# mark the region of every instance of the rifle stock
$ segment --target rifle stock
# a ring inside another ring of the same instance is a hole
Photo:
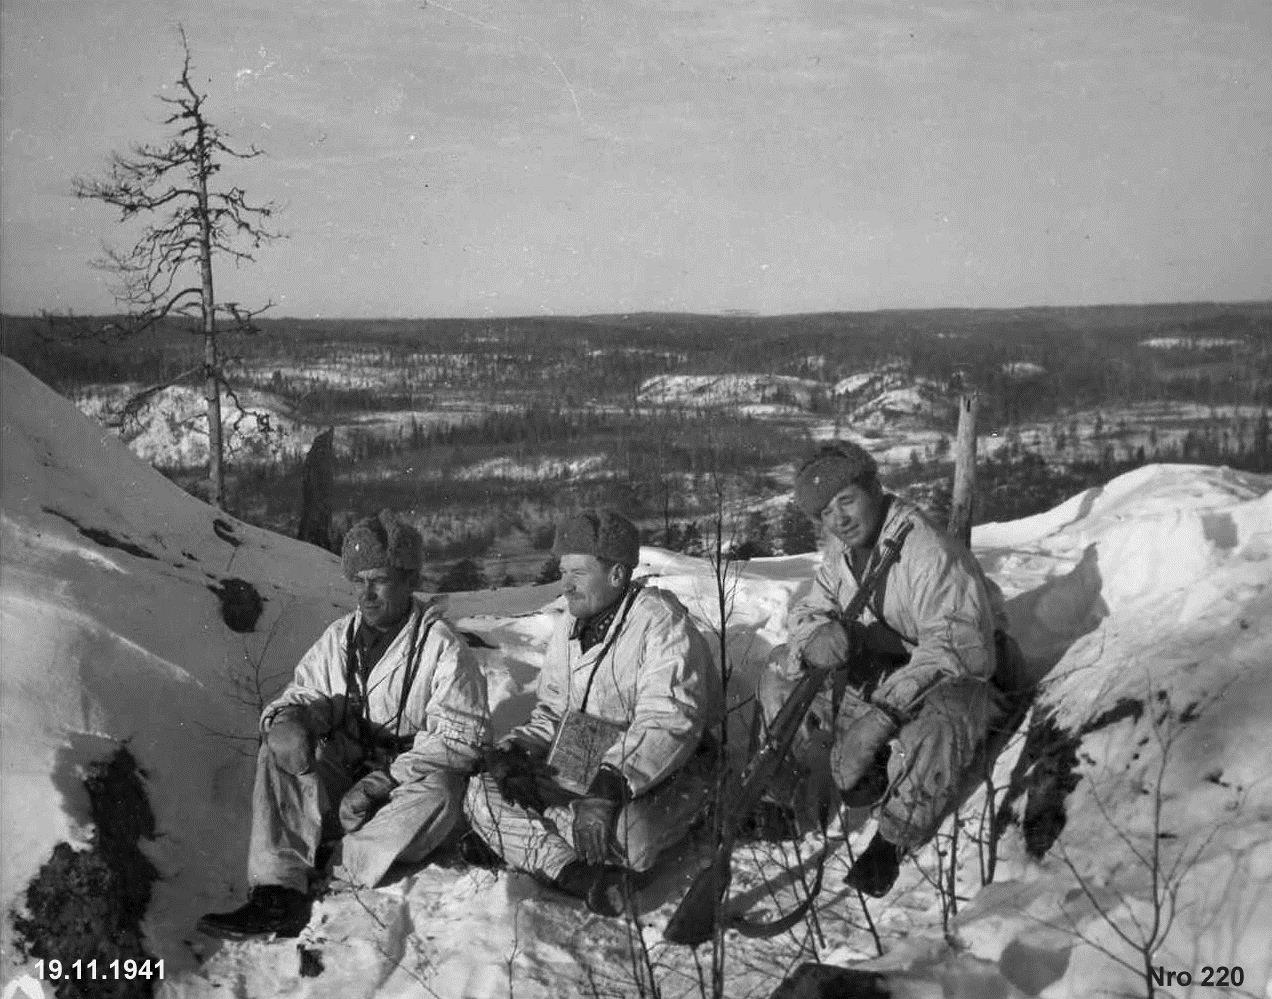
[[[812,668],[808,666],[770,723],[761,746],[745,767],[723,811],[724,824],[710,865],[695,878],[664,930],[664,939],[671,943],[696,946],[709,940],[715,931],[719,910],[731,879],[731,857],[738,830],[760,802],[789,751],[804,718],[834,667]],[[880,557],[865,577],[840,617],[846,624],[857,620],[890,567],[899,557],[902,545],[912,525],[904,522],[894,534],[882,543]]]

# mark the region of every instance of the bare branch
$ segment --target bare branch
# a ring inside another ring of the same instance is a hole
[[[110,291],[127,312],[125,319],[108,323],[109,332],[120,337],[155,328],[166,318],[178,316],[198,320],[198,331],[205,341],[203,370],[208,383],[209,471],[213,504],[222,505],[223,463],[219,387],[226,385],[216,346],[218,317],[228,317],[233,332],[254,332],[253,317],[263,310],[251,310],[234,303],[218,306],[214,292],[215,264],[251,262],[263,243],[279,236],[265,225],[275,212],[273,203],[252,203],[241,186],[214,187],[223,159],[246,160],[263,155],[254,145],[238,151],[205,112],[206,94],[198,92],[192,80],[192,56],[184,28],[178,28],[183,59],[174,94],[158,96],[168,111],[163,124],[175,130],[164,143],[132,145],[127,154],[113,153],[103,177],[74,179],[71,192],[78,198],[97,201],[117,210],[121,221],[149,219],[131,250],[109,250],[92,264],[111,275]],[[268,418],[258,414],[258,427],[269,433]]]

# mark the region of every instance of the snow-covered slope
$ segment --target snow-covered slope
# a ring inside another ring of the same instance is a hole
[[[1266,478],[1195,466],[1146,466],[1041,514],[1010,524],[985,525],[974,532],[973,544],[990,573],[1010,591],[1013,626],[1041,667],[1052,664],[1038,701],[1062,736],[1078,736],[1071,747],[1080,780],[1065,802],[1065,829],[1042,864],[1017,849],[1004,879],[982,892],[959,924],[972,953],[999,960],[1008,949],[1068,961],[1055,995],[1093,994],[1096,987],[1144,992],[1143,978],[1115,962],[1142,960],[1119,934],[1137,938],[1156,913],[1174,918],[1152,960],[1160,968],[1188,971],[1200,983],[1204,966],[1242,966],[1248,995],[1272,988],[1267,941],[1272,940],[1272,786],[1265,762],[1272,757],[1272,497]],[[1154,883],[1159,900],[1177,892],[1177,905],[1151,905]],[[1074,897],[1077,874],[1092,892]],[[1075,932],[1089,944],[1073,947]]]
[[[240,682],[260,671],[274,684],[349,598],[335,559],[323,552],[235,522],[181,493],[19,368],[0,361],[3,438],[0,737],[3,906],[21,907],[23,888],[59,841],[84,842],[90,822],[76,770],[126,738],[143,768],[160,835],[144,846],[162,876],[144,926],[147,948],[168,963],[162,996],[634,996],[632,944],[644,940],[663,996],[698,995],[698,974],[688,950],[661,944],[661,930],[701,854],[687,845],[640,898],[641,928],[598,918],[519,875],[426,867],[382,889],[322,898],[302,939],[305,973],[294,940],[218,944],[193,932],[196,915],[241,899],[256,713]],[[1265,994],[1272,934],[1272,726],[1272,482],[1219,469],[1152,465],[1026,521],[978,528],[974,547],[1007,596],[1015,630],[1043,683],[1035,742],[1028,796],[1013,798],[994,883],[982,888],[976,850],[964,843],[958,866],[959,911],[944,933],[931,849],[907,866],[893,895],[870,909],[886,955],[879,959],[856,897],[841,884],[848,844],[858,851],[872,830],[856,813],[833,825],[817,933],[803,927],[768,942],[728,934],[727,996],[767,996],[793,964],[818,959],[885,969],[897,995],[1077,997],[1137,988],[1114,928],[1145,917],[1149,883],[1135,853],[1153,844],[1153,815],[1168,866],[1182,849],[1198,849],[1178,882],[1180,909],[1156,960],[1175,970],[1241,964],[1247,994]],[[500,730],[527,711],[548,631],[560,607],[554,586],[452,595],[451,616],[480,641]],[[737,670],[731,700],[743,706],[757,668],[785,639],[783,618],[815,567],[817,555],[753,561],[732,577],[729,655]],[[775,909],[767,886],[790,880],[782,868],[828,844],[814,835],[798,845],[743,847],[736,857],[734,889],[752,909]],[[641,571],[677,593],[705,627],[716,621],[715,581],[705,561],[646,548]],[[228,577],[247,581],[265,600],[252,631],[231,631],[215,593]],[[27,973],[6,918],[2,981]],[[1021,752],[1019,739],[1001,759],[995,776],[1000,804]],[[1043,857],[1031,856],[1041,828],[1060,832]],[[982,814],[979,796],[964,814]]]
[[[161,837],[149,847],[162,876],[147,928],[159,950],[173,955],[201,907],[223,897],[223,884],[241,881],[245,791],[250,784],[256,712],[248,685],[258,676],[272,690],[326,622],[349,604],[337,561],[330,553],[247,526],[194,500],[132,455],[119,440],[6,358],[0,359],[3,479],[0,485],[0,636],[3,667],[0,720],[3,785],[0,800],[0,893],[6,913],[58,840],[80,842],[88,819],[86,798],[76,776],[83,763],[109,755],[115,740],[126,740],[146,771]],[[219,596],[228,578],[246,580],[260,596],[262,610],[252,632],[236,632],[226,625]],[[11,955],[8,918],[4,919],[5,953]]]

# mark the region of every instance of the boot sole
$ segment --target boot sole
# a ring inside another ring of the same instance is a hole
[[[236,941],[269,938],[279,938],[292,939],[299,936],[305,925],[293,929],[288,926],[251,931],[235,929],[209,922],[201,918],[196,924],[196,929],[200,932],[211,937]]]

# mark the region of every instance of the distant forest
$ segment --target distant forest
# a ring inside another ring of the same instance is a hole
[[[543,581],[554,575],[546,550],[561,506],[618,506],[639,522],[647,541],[694,554],[704,553],[713,511],[730,504],[734,552],[747,557],[809,550],[816,541],[808,521],[784,502],[794,464],[813,447],[812,429],[849,419],[853,395],[834,392],[837,381],[866,372],[896,371],[901,385],[929,379],[947,399],[974,385],[981,394],[982,426],[1001,429],[1005,446],[980,460],[976,522],[1026,516],[1147,461],[1195,461],[1272,472],[1267,409],[1272,406],[1272,303],[997,310],[925,310],[762,317],[664,314],[496,319],[370,320],[265,320],[258,335],[224,340],[232,383],[272,394],[301,422],[344,428],[333,496],[335,543],[349,519],[386,505],[409,512],[424,532],[441,588]],[[162,384],[201,365],[200,340],[178,325],[121,342],[92,336],[100,321],[86,316],[0,317],[0,349],[69,397],[102,383]],[[778,385],[766,400],[789,408],[751,416],[732,407],[655,406],[638,397],[643,381],[661,374],[762,374],[807,378],[801,406]],[[299,456],[264,463],[230,463],[229,509],[239,517],[284,533],[295,533],[303,473]],[[887,468],[888,485],[942,517],[948,511],[952,426],[927,426],[903,467]],[[1134,432],[1102,417],[1148,401],[1200,405],[1202,416],[1188,429]],[[389,430],[360,429],[363,414],[408,414]],[[164,472],[195,494],[201,489],[198,470],[165,467]],[[452,408],[480,413],[451,426],[422,417]],[[1017,427],[1044,427],[1033,447],[1021,443]]]
[[[1207,404],[1272,405],[1272,303],[1253,303],[976,310],[912,310],[761,317],[666,314],[490,319],[354,320],[262,320],[261,333],[225,344],[246,371],[278,371],[270,387],[317,422],[327,413],[365,406],[372,394],[377,408],[386,408],[391,397],[404,408],[478,390],[492,403],[524,404],[549,387],[561,406],[630,402],[641,383],[654,374],[760,372],[834,381],[893,361],[905,364],[912,376],[944,382],[959,377],[981,388],[987,421],[1000,425],[1043,419],[1065,409],[1164,399],[1185,399]],[[200,363],[199,340],[175,327],[122,343],[106,343],[84,335],[96,325],[90,317],[0,317],[0,349],[60,391],[103,381],[157,383]],[[359,357],[403,361],[397,383],[316,395],[306,377],[288,372],[339,357],[354,363]],[[1025,379],[1009,373],[1009,364],[1037,364],[1046,375]],[[1180,342],[1178,349],[1154,349],[1143,342],[1169,338]]]

